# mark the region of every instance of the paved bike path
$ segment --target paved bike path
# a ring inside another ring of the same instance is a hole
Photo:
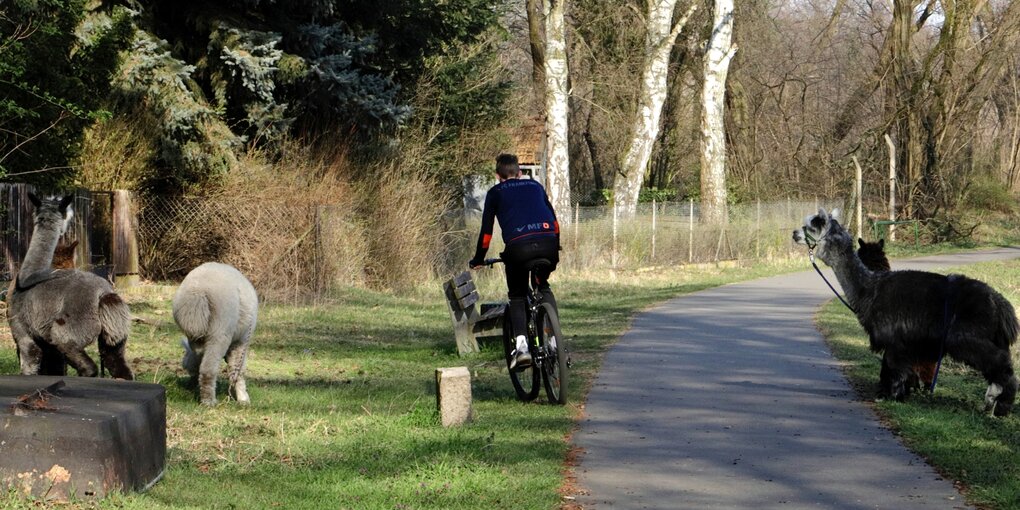
[[[586,508],[613,509],[762,509],[775,508],[876,509],[946,509],[969,508],[954,487],[880,425],[872,411],[857,398],[812,322],[820,305],[834,296],[814,270],[719,287],[676,298],[636,316],[631,329],[609,350],[586,403],[586,416],[573,440],[584,451],[575,470],[580,487],[588,492],[577,499]],[[1020,248],[1001,249],[892,262],[896,269],[936,270],[982,261],[1019,258]],[[977,406],[984,393],[972,395]],[[830,270],[825,275],[839,288]]]

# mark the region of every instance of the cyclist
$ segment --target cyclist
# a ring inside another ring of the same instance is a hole
[[[474,257],[468,264],[473,269],[481,268],[490,243],[495,219],[499,221],[505,248],[501,255],[504,262],[508,289],[510,325],[515,344],[511,368],[527,366],[532,362],[526,335],[526,298],[529,288],[529,263],[537,259],[546,259],[552,264],[536,267],[533,272],[538,290],[543,294],[543,299],[555,307],[555,300],[547,280],[559,261],[559,227],[554,210],[541,184],[529,178],[523,179],[516,155],[502,154],[496,158],[496,172],[499,182],[487,192],[483,208],[481,228]]]

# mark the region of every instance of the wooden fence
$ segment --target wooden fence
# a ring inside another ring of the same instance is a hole
[[[134,242],[134,215],[131,209],[130,193],[124,191],[101,191],[75,190],[73,206],[74,215],[72,223],[61,240],[65,243],[79,241],[76,251],[79,268],[91,271],[112,281],[116,275],[138,278],[137,246]],[[33,228],[32,206],[27,194],[36,190],[30,185],[15,183],[0,183],[0,258],[0,279],[9,280],[16,274],[30,243]]]

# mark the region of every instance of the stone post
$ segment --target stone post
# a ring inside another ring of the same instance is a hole
[[[437,404],[442,424],[445,427],[460,425],[470,421],[472,416],[472,399],[470,373],[467,367],[454,367],[450,368],[436,368]]]

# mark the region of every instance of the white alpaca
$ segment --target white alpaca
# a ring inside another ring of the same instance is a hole
[[[255,289],[245,276],[232,266],[211,261],[193,269],[184,279],[173,300],[173,313],[175,321],[188,339],[182,341],[185,352],[182,364],[199,386],[202,405],[216,405],[216,380],[221,360],[226,359],[229,371],[230,391],[238,402],[247,404],[249,400],[244,377],[248,348],[256,326],[258,307],[258,299]]]

